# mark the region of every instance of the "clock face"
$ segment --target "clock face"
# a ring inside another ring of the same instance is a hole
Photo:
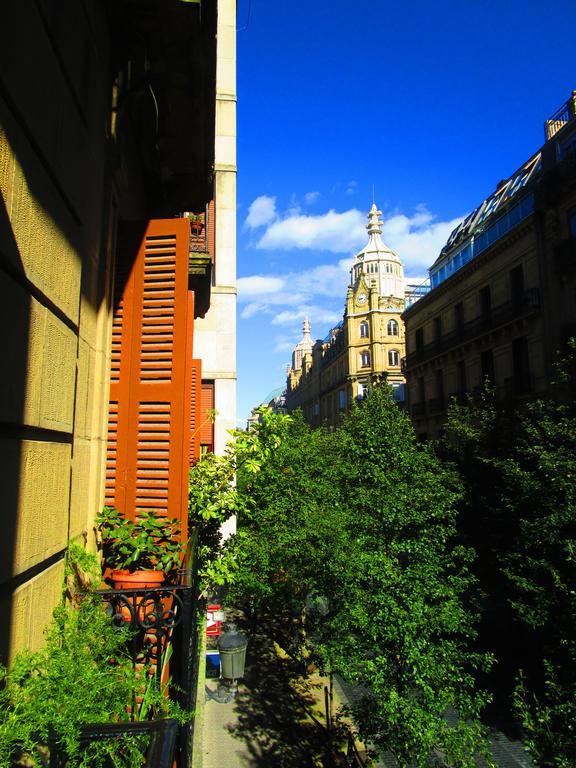
[[[360,293],[357,297],[357,302],[358,304],[362,304],[366,302],[367,298],[366,294],[364,293]]]

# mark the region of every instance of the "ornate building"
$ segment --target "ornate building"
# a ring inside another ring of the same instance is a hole
[[[305,318],[302,339],[295,347],[287,375],[286,408],[290,411],[301,407],[305,419],[313,425],[338,423],[341,413],[350,408],[353,400],[364,396],[371,383],[385,379],[392,385],[397,401],[404,401],[404,380],[400,365],[404,352],[404,332],[401,317],[405,307],[405,284],[403,266],[397,254],[387,247],[381,239],[381,214],[374,203],[368,215],[368,244],[354,257],[343,320],[330,330],[325,339],[312,342],[309,320]]]
[[[499,399],[518,400],[548,394],[558,352],[576,332],[576,91],[545,124],[545,144],[496,188],[452,233],[430,270],[431,291],[404,313],[408,349],[405,364],[410,414],[419,437],[434,437],[440,434],[450,400],[465,400],[468,393],[478,390],[488,378]]]

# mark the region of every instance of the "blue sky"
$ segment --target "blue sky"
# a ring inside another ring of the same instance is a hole
[[[421,279],[458,221],[492,192],[498,181],[511,175],[543,142],[543,122],[576,90],[576,3],[572,0],[544,3],[531,0],[474,0],[390,2],[375,0],[274,0],[238,0],[238,415],[240,424],[272,389],[283,385],[292,347],[300,338],[303,315],[310,315],[313,338],[322,338],[343,313],[350,258],[366,242],[365,216],[372,202],[372,184],[384,219],[383,240],[402,257],[407,276]]]

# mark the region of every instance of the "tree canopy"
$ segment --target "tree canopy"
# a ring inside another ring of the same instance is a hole
[[[234,594],[271,618],[281,616],[284,635],[291,626],[292,651],[313,655],[324,668],[339,673],[362,693],[353,708],[360,735],[380,748],[390,750],[401,764],[426,765],[432,753],[438,752],[453,766],[470,766],[483,743],[478,716],[487,696],[476,690],[474,672],[489,661],[469,649],[474,635],[474,614],[464,601],[472,582],[468,567],[471,551],[454,543],[458,487],[430,449],[416,442],[408,417],[398,409],[387,386],[380,386],[333,431],[310,430],[297,414],[279,423],[280,440],[256,473],[239,472],[239,490],[244,506],[235,547],[239,568]],[[274,432],[274,415],[265,412],[257,431],[265,442]]]

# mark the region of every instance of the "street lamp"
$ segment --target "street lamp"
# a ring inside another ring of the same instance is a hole
[[[235,623],[229,622],[224,625],[218,643],[218,648],[220,656],[221,674],[221,682],[216,693],[210,697],[219,703],[229,703],[237,694],[237,681],[244,676],[246,652],[248,641],[245,635],[238,630]]]

